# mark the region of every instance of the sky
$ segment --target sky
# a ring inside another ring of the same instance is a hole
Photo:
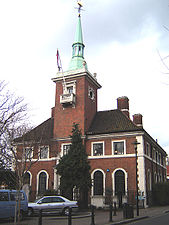
[[[98,111],[117,109],[117,97],[126,96],[130,99],[130,115],[132,120],[132,114],[141,113],[143,116],[143,125],[145,130],[169,153],[169,106],[167,98],[169,95],[169,70],[164,66],[169,65],[168,57],[169,53],[169,0],[89,0],[83,0],[83,9],[81,17],[82,22],[83,36],[85,47],[85,59],[88,65],[88,68],[91,73],[97,73],[97,80],[103,86],[98,92]],[[47,119],[51,116],[51,109],[54,105],[55,95],[55,85],[50,78],[56,77],[57,67],[56,50],[59,49],[63,70],[67,71],[71,58],[72,48],[77,20],[77,0],[0,0],[0,80],[4,80],[8,85],[8,89],[13,92],[18,96],[24,97],[26,103],[28,103],[30,119],[31,124],[36,126]],[[165,65],[163,64],[161,58],[165,58],[164,59]]]

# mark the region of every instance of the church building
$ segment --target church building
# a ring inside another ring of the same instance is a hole
[[[151,200],[152,185],[158,182],[162,182],[166,180],[166,153],[160,145],[143,129],[142,114],[135,114],[132,119],[130,118],[129,105],[129,99],[125,96],[117,98],[117,108],[112,110],[98,111],[97,106],[97,93],[101,86],[98,81],[96,75],[89,72],[87,64],[84,58],[84,47],[80,12],[79,12],[74,42],[72,46],[72,56],[68,70],[63,72],[60,70],[52,80],[56,84],[55,105],[52,109],[50,118],[32,130],[26,135],[24,140],[27,145],[25,149],[36,163],[32,165],[27,173],[28,181],[31,189],[30,198],[32,200],[47,190],[58,190],[60,181],[55,168],[61,157],[69,151],[71,142],[70,137],[73,123],[77,123],[82,132],[82,136],[90,164],[91,168],[91,172],[92,186],[89,197],[89,203],[98,207],[105,207],[107,203],[106,199],[107,193],[111,193],[113,202],[117,202],[119,206],[126,202],[133,203],[135,202],[136,191],[138,186],[139,200],[145,200],[145,205],[149,205]],[[18,150],[23,147],[23,142],[18,138],[17,145]],[[138,144],[135,147],[134,143]]]

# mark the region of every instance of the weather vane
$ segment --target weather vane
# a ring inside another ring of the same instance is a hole
[[[77,1],[78,7],[79,8],[76,7],[77,10],[78,8],[79,17],[83,6],[81,2],[82,1]]]

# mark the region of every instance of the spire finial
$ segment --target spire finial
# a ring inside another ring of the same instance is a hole
[[[85,47],[83,43],[82,27],[81,24],[81,18],[80,14],[82,9],[82,5],[81,1],[77,1],[78,6],[79,7],[75,9],[78,9],[79,16],[78,17],[78,22],[76,27],[75,38],[74,42],[72,46],[72,58],[69,66],[69,70],[73,70],[80,69],[85,67],[87,70],[87,64],[84,65],[84,47]]]
[[[78,8],[79,18],[81,14],[80,14],[82,9],[81,9],[83,6],[81,1],[77,1],[78,6],[77,10]]]

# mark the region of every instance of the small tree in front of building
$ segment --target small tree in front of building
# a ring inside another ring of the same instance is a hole
[[[71,144],[70,149],[67,154],[63,156],[60,160],[58,165],[56,166],[57,172],[61,177],[60,180],[60,186],[61,194],[62,194],[67,197],[72,199],[73,198],[73,194],[75,191],[79,193],[78,200],[80,204],[81,207],[86,207],[88,202],[87,203],[88,190],[90,189],[91,185],[90,167],[87,154],[82,140],[82,134],[80,130],[79,129],[79,125],[74,123],[73,125],[71,139]]]

